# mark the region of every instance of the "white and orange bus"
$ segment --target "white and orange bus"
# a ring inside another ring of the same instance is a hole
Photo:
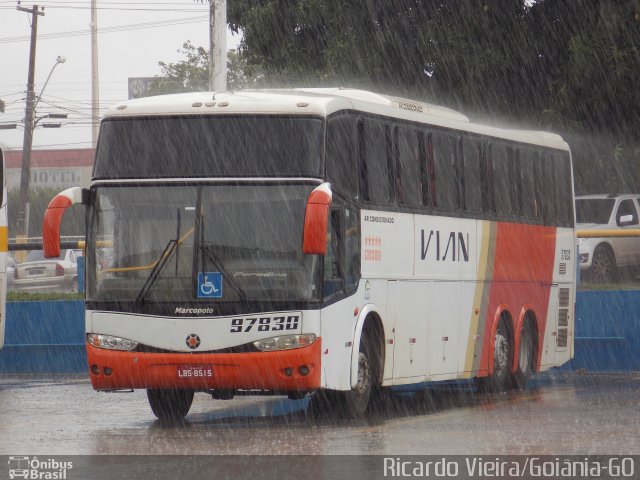
[[[52,200],[44,220],[45,253],[56,256],[59,248],[59,224],[65,208],[77,202],[87,205],[86,336],[92,386],[97,390],[146,389],[152,410],[160,419],[186,416],[195,392],[207,392],[220,400],[246,391],[285,394],[293,398],[315,391],[361,415],[377,391],[388,386],[471,378],[495,390],[525,384],[532,373],[568,362],[573,353],[576,248],[571,160],[568,146],[557,134],[508,130],[473,124],[464,115],[442,107],[351,89],[299,89],[185,94],[129,101],[109,109],[102,122],[91,188],[67,190]]]

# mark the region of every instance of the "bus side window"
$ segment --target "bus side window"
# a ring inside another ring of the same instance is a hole
[[[462,188],[464,204],[464,208],[466,212],[478,214],[483,212],[482,199],[482,185],[480,163],[480,145],[478,141],[467,138],[464,138],[462,142]]]
[[[331,209],[328,227],[327,246],[327,251],[324,257],[324,280],[323,293],[324,299],[345,291],[356,291],[360,276],[360,247],[359,220],[354,210],[349,207],[341,207],[339,202],[335,202]]]
[[[557,183],[555,164],[555,158],[551,155],[547,153],[543,153],[541,162],[542,166],[542,178],[543,180],[542,187],[544,194],[542,199],[543,205],[542,209],[543,213],[544,223],[547,225],[557,225],[558,221],[559,207],[557,204]]]
[[[332,205],[330,212],[328,225],[327,244],[326,252],[324,256],[323,296],[326,298],[342,291],[343,287],[342,280],[340,242],[339,209]]]
[[[558,221],[561,226],[569,227],[573,226],[573,210],[572,206],[573,202],[572,196],[571,173],[569,158],[567,154],[556,154],[552,155],[556,180],[555,184],[558,201],[557,207]]]
[[[344,191],[351,198],[356,198],[358,190],[357,179],[357,163],[356,148],[357,120],[352,114],[347,114],[328,118],[327,124],[326,159],[326,177],[331,184]]]
[[[480,145],[480,155],[482,195],[483,210],[486,215],[491,216],[495,215],[496,212],[494,190],[494,172],[491,151],[491,146],[485,143]]]
[[[528,149],[521,149],[518,151],[520,178],[520,193],[523,217],[527,220],[536,220],[539,216],[537,209],[537,202],[534,182],[535,182],[534,166],[536,154]]]
[[[345,287],[347,291],[351,290],[356,291],[360,277],[360,221],[355,209],[351,209],[348,205],[344,210],[344,256],[346,264],[344,269],[345,275]]]
[[[397,165],[398,171],[398,202],[409,207],[420,207],[422,203],[421,198],[421,162],[420,147],[418,133],[414,130],[406,128],[397,128],[397,150],[398,160]]]
[[[516,206],[512,204],[513,181],[512,174],[513,168],[508,168],[511,161],[507,146],[500,143],[492,143],[490,150],[493,170],[495,209],[496,214],[503,217],[512,217],[515,213]]]
[[[543,221],[545,217],[544,208],[544,196],[545,196],[543,171],[542,162],[539,154],[534,154],[532,157],[533,163],[534,202],[534,207],[535,217]]]
[[[435,183],[435,191],[432,195],[432,200],[435,200],[434,208],[444,211],[456,211],[459,206],[459,187],[458,182],[457,149],[457,142],[455,138],[451,136],[437,133],[431,134],[431,152],[433,160],[433,176]]]
[[[391,161],[390,156],[390,136],[387,126],[379,121],[366,119],[360,131],[360,167],[361,191],[364,200],[379,205],[385,205],[389,203],[392,189],[392,173],[389,169]]]

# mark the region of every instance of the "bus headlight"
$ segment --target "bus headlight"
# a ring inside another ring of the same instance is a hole
[[[316,338],[315,334],[300,334],[298,335],[286,335],[264,339],[253,342],[254,346],[261,351],[272,351],[287,350],[305,347],[310,345],[315,342]]]
[[[87,334],[87,342],[94,347],[112,350],[130,351],[135,349],[138,345],[138,342],[120,337],[108,335],[94,334]]]

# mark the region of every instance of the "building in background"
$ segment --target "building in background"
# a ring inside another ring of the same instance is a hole
[[[38,150],[32,150],[31,163],[30,189],[54,188],[61,189],[77,186],[88,187],[91,177],[95,153],[95,149],[88,148],[84,149]],[[22,150],[5,151],[5,161],[7,173],[7,191],[20,189],[20,181],[22,158]]]

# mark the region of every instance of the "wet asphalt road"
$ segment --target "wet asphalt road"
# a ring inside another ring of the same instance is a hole
[[[418,393],[394,393],[379,411],[360,421],[348,421],[333,413],[318,411],[316,403],[309,399],[293,401],[280,397],[238,397],[229,401],[212,400],[207,394],[196,394],[193,406],[185,422],[178,425],[165,425],[155,419],[148,405],[145,392],[121,393],[101,393],[93,391],[88,381],[82,377],[52,379],[17,377],[0,377],[0,455],[153,454],[332,454],[441,455],[464,454],[489,455],[506,454],[553,455],[564,454],[640,454],[640,373],[628,374],[560,374],[537,381],[529,392],[485,395],[463,388],[430,390]]]

